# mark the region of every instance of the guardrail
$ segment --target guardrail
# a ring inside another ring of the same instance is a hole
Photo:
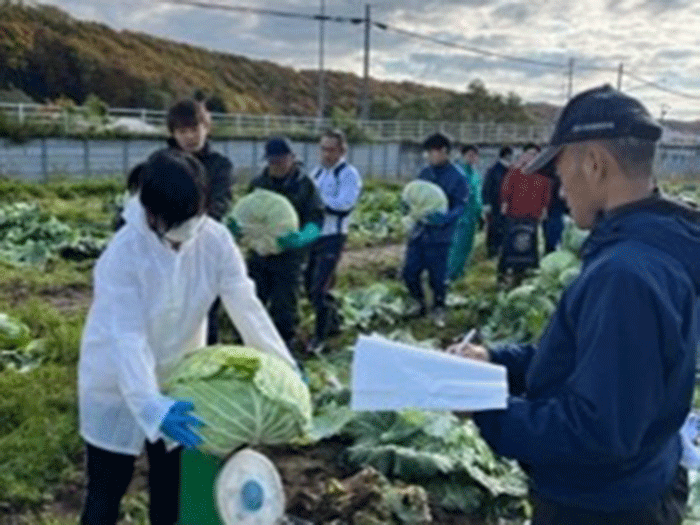
[[[551,134],[552,125],[533,125],[514,123],[479,123],[417,120],[353,120],[349,124],[362,134],[363,138],[379,141],[404,141],[417,142],[423,140],[427,134],[440,131],[448,134],[456,141],[462,143],[494,144],[534,142],[545,142]],[[109,108],[104,115],[95,115],[83,107],[67,107],[56,105],[0,103],[0,109],[10,121],[21,125],[44,126],[56,128],[67,134],[91,130],[133,130],[137,133],[165,133],[167,112],[160,110],[121,108]],[[230,137],[266,137],[277,134],[297,136],[318,136],[324,129],[333,125],[333,120],[326,118],[232,113],[212,113],[212,121],[218,135]]]

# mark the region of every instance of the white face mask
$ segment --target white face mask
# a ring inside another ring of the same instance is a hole
[[[205,215],[199,215],[189,219],[181,224],[171,229],[164,233],[163,237],[170,242],[182,244],[194,238],[198,234],[204,223],[206,218]]]

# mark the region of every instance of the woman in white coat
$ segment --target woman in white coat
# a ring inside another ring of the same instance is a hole
[[[141,193],[130,201],[124,213],[126,226],[119,230],[97,262],[94,274],[94,296],[82,338],[79,368],[79,401],[80,431],[87,444],[87,495],[81,523],[85,525],[110,525],[116,523],[120,502],[132,477],[134,462],[145,446],[149,461],[150,516],[152,525],[172,525],[176,523],[180,470],[180,446],[191,447],[201,442],[195,428],[202,423],[188,413],[193,407],[189,402],[169,398],[160,392],[160,381],[166,371],[185,354],[205,345],[207,311],[214,299],[220,296],[231,319],[246,345],[280,356],[297,370],[296,364],[257,297],[240,253],[227,229],[205,215],[206,174],[197,159],[185,153],[164,150],[155,154],[145,163]],[[164,436],[179,446],[165,446]]]

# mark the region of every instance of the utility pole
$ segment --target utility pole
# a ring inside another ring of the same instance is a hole
[[[574,59],[570,57],[569,61],[568,80],[567,100],[570,100],[572,98],[573,84],[574,63]]]
[[[360,112],[360,117],[363,121],[369,119],[369,78],[370,56],[370,43],[371,13],[371,8],[370,4],[366,4],[365,9],[365,21],[364,56],[364,70],[362,90]]]
[[[325,41],[325,0],[320,0],[320,12],[319,35],[319,66],[318,105],[318,115],[319,123],[321,123],[324,116],[325,108],[325,74],[324,63]]]
[[[617,87],[618,91],[622,90],[623,70],[623,62],[619,64],[618,72]]]

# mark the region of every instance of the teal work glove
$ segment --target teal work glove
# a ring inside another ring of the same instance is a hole
[[[235,220],[235,219],[231,218],[227,225],[229,229],[234,237],[234,238],[239,239],[241,235],[240,227],[239,226]]]
[[[448,218],[446,214],[441,212],[432,212],[425,217],[425,223],[431,226],[444,226],[448,224]]]
[[[281,250],[286,250],[290,249],[301,248],[315,241],[320,235],[320,229],[316,223],[307,223],[302,230],[296,232],[292,232],[278,239],[277,242]]]
[[[198,427],[203,426],[203,422],[193,415],[187,413],[194,409],[192,402],[181,401],[177,401],[170,409],[160,424],[160,429],[166,436],[182,445],[186,448],[194,448],[202,443],[201,437],[194,432],[190,427]]]

